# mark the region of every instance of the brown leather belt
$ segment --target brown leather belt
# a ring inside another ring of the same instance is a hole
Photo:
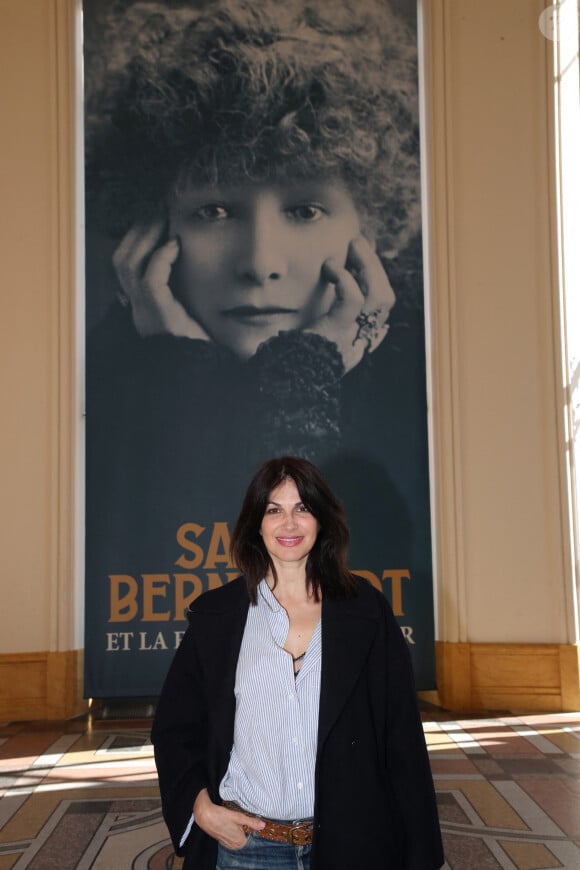
[[[250,817],[259,819],[265,822],[265,827],[261,830],[256,830],[244,824],[243,828],[246,834],[252,833],[261,838],[277,842],[286,843],[298,846],[311,844],[313,839],[313,819],[304,819],[291,822],[283,822],[253,815],[233,802],[224,800],[223,804],[226,808],[240,812]]]

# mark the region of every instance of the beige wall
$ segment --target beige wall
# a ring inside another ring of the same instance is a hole
[[[0,305],[2,410],[0,453],[2,458],[1,557],[2,608],[0,618],[0,651],[21,651],[64,648],[71,642],[70,613],[62,613],[69,605],[70,569],[64,524],[68,521],[68,456],[73,422],[65,393],[72,375],[68,360],[72,342],[67,315],[73,304],[70,197],[71,181],[67,177],[71,167],[69,88],[62,79],[67,68],[66,46],[56,28],[67,24],[62,16],[67,4],[38,0],[22,3],[0,0],[0,80],[3,127],[0,162],[3,207],[0,238],[3,285]]]
[[[438,637],[464,661],[471,644],[554,644],[550,651],[575,643],[569,601],[568,521],[563,498],[558,309],[553,256],[550,115],[550,47],[536,25],[544,3],[524,0],[423,0],[426,16],[424,73],[428,111],[425,138],[430,249],[433,467],[436,525]],[[80,314],[75,298],[74,131],[73,44],[74,0],[0,0],[0,88],[5,127],[0,152],[3,199],[0,257],[3,267],[3,290],[0,300],[2,415],[0,454],[2,458],[0,658],[14,684],[27,652],[53,656],[82,647],[79,612],[82,601],[82,357],[75,333]],[[12,699],[4,681],[5,708],[28,711]],[[50,695],[49,665],[40,664],[42,684]],[[526,646],[518,660],[528,669]],[[71,675],[64,691],[76,691]]]
[[[431,52],[426,72],[430,92],[432,193],[431,226],[435,441],[435,475],[439,482],[440,637],[448,641],[493,642],[573,642],[565,587],[570,584],[567,519],[565,515],[560,460],[564,445],[561,429],[562,396],[558,340],[556,268],[553,233],[550,81],[551,45],[540,33],[537,20],[544,4],[530,0],[513,0],[481,3],[477,0],[426,0],[431,24]]]
[[[75,491],[74,467],[79,463],[80,367],[76,362],[74,281],[73,136],[74,77],[72,67],[73,4],[65,0],[0,0],[0,103],[3,109],[3,133],[0,148],[0,186],[3,204],[0,231],[0,254],[3,282],[0,304],[0,454],[1,458],[0,557],[0,718],[74,713],[73,695],[78,695],[78,657],[72,651],[81,647],[80,616],[82,585],[79,569],[83,539],[78,533],[82,503]]]

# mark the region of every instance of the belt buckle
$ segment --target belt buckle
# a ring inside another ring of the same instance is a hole
[[[289,830],[287,836],[288,842],[293,845],[296,845],[295,838],[299,830],[297,825],[292,825]]]
[[[289,830],[287,836],[288,842],[294,845],[302,845],[299,841],[306,833],[305,827],[303,822],[299,822],[292,825]]]

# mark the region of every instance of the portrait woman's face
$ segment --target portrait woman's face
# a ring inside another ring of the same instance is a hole
[[[242,359],[252,356],[261,343],[283,331],[305,328],[328,310],[334,298],[334,287],[321,278],[321,268],[326,259],[333,258],[345,263],[349,242],[360,233],[360,220],[351,195],[339,181],[310,179],[291,182],[234,186],[191,186],[169,203],[169,234],[180,241],[180,255],[174,267],[171,282],[174,293],[213,340],[229,348]]]

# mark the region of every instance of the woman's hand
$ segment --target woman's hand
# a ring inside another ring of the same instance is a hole
[[[188,314],[183,306],[175,297],[169,285],[172,268],[179,254],[179,242],[175,238],[160,245],[165,228],[163,219],[148,223],[134,225],[123,238],[113,256],[113,264],[123,291],[119,298],[123,304],[130,304],[135,328],[141,337],[162,334],[208,341],[209,337],[199,324]]]
[[[325,261],[322,267],[322,278],[335,286],[335,298],[327,313],[319,318],[305,331],[318,334],[334,342],[342,356],[346,373],[355,367],[367,351],[372,353],[381,343],[387,334],[389,313],[395,301],[395,296],[381,262],[367,240],[361,235],[350,243],[345,266],[331,258]]]
[[[212,802],[206,788],[198,793],[194,804],[193,811],[196,824],[206,833],[227,848],[232,849],[239,849],[243,847],[247,838],[243,826],[249,827],[255,830],[262,830],[266,823],[257,818],[249,816],[244,813],[228,809]]]

